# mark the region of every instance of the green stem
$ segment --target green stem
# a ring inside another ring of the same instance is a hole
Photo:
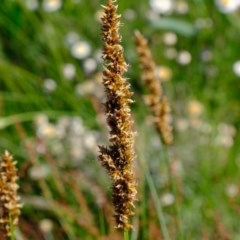
[[[168,231],[166,222],[161,204],[158,194],[157,190],[152,177],[149,170],[148,165],[144,163],[145,155],[148,151],[145,148],[146,146],[139,144],[141,151],[139,149],[138,154],[138,156],[139,162],[143,171],[143,173],[145,176],[146,182],[149,188],[151,196],[152,196],[154,206],[156,210],[158,220],[159,224],[159,228],[161,229],[161,233],[163,237],[164,240],[170,240],[169,232]]]
[[[129,235],[129,231],[128,230],[124,230],[124,240],[130,240]]]
[[[141,218],[144,226],[147,226],[148,221],[147,210],[148,209],[147,202],[145,199],[148,199],[148,192],[146,191],[146,187],[148,187],[146,183],[144,182],[143,181],[142,187],[141,194],[142,192],[141,210],[142,208],[141,214]],[[143,239],[147,239],[148,237],[147,229],[148,228],[145,227],[141,228],[141,229],[143,237]]]
[[[101,235],[105,235],[106,234],[105,229],[105,223],[103,210],[101,207],[100,209],[99,212],[100,210],[99,214],[100,228]]]
[[[165,159],[167,167],[168,176],[171,188],[172,193],[175,197],[174,209],[176,216],[177,219],[176,224],[177,224],[176,229],[178,231],[176,231],[178,235],[178,239],[183,239],[182,233],[181,230],[181,224],[180,209],[177,198],[177,192],[175,183],[173,177],[170,165],[170,161],[167,149],[166,147],[163,147],[161,153],[162,151],[163,158]]]
[[[159,223],[160,227],[164,240],[170,240],[169,234],[168,231],[165,220],[161,204],[154,182],[150,174],[148,169],[145,169],[145,173],[146,179],[150,189],[150,191],[152,195],[153,200],[157,213],[159,219]]]

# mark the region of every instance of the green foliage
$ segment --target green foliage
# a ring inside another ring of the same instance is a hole
[[[240,199],[239,172],[240,156],[239,152],[240,136],[239,131],[240,121],[239,94],[240,90],[239,77],[233,70],[234,63],[240,60],[239,11],[227,14],[220,13],[212,1],[175,1],[188,4],[188,10],[184,13],[174,11],[161,17],[151,9],[148,0],[138,1],[119,1],[119,11],[122,15],[122,26],[120,30],[126,58],[130,66],[128,77],[134,92],[133,112],[138,133],[136,169],[138,177],[139,192],[136,216],[132,219],[136,230],[125,233],[125,239],[157,239],[158,234],[160,239],[182,239],[238,239],[239,233],[238,227]],[[22,210],[22,218],[16,235],[31,239],[123,239],[123,235],[114,230],[110,192],[110,181],[97,161],[97,145],[107,141],[105,123],[102,119],[104,94],[99,81],[102,68],[99,56],[102,46],[99,16],[101,12],[100,5],[106,2],[95,0],[65,0],[59,10],[48,12],[42,6],[45,1],[2,0],[0,6],[0,151],[8,149],[18,161],[20,180],[20,192],[25,205]],[[165,92],[171,102],[175,135],[174,144],[168,148],[162,146],[155,131],[149,123],[149,112],[144,105],[142,94],[146,92],[140,82],[138,61],[133,42],[133,32],[137,27],[148,39],[157,65],[167,67],[170,80],[163,83]],[[43,164],[49,167],[50,174],[44,173],[39,178],[32,174],[35,165],[39,174]],[[82,44],[82,49],[74,50],[74,44],[86,42],[91,51],[84,56],[78,54],[88,50]],[[178,40],[170,46],[166,39],[166,35],[170,31]],[[36,1],[40,5],[33,11],[26,6]],[[39,116],[45,116],[49,120],[41,122],[37,122]],[[75,70],[74,76],[69,75],[72,66]]]

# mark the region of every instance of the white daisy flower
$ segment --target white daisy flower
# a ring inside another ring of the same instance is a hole
[[[169,14],[173,11],[174,5],[174,4],[173,0],[150,0],[150,5],[153,11],[157,13],[164,14]]]
[[[236,61],[233,65],[233,71],[239,78],[240,76],[240,60]]]
[[[71,52],[72,56],[78,59],[84,59],[89,56],[89,55],[91,52],[91,47],[89,43],[85,41],[78,41],[74,43],[71,48]]]
[[[236,11],[240,6],[240,0],[215,0],[215,3],[220,12],[224,13],[228,13]]]
[[[56,11],[60,9],[62,5],[62,1],[60,0],[44,0],[42,4],[43,9],[47,12],[52,12]]]

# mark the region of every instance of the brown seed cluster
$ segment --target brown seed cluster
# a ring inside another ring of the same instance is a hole
[[[171,116],[170,112],[171,110],[167,98],[163,94],[162,86],[156,78],[155,72],[156,68],[154,60],[153,60],[151,52],[148,46],[148,42],[140,32],[136,30],[135,35],[135,42],[139,59],[141,66],[142,70],[141,77],[142,81],[147,87],[149,91],[149,94],[145,96],[145,101],[151,110],[154,117],[154,121],[156,128],[159,133],[164,144],[171,144],[173,141],[172,131],[172,127],[170,124],[171,120]]]
[[[112,196],[115,213],[116,227],[122,229],[132,228],[128,218],[133,214],[134,203],[136,196],[136,186],[132,167],[135,156],[134,149],[134,136],[135,134],[132,129],[133,121],[131,117],[129,104],[132,103],[132,93],[130,90],[130,86],[127,81],[123,76],[127,69],[127,65],[124,58],[122,45],[120,45],[121,37],[118,32],[120,24],[120,15],[117,14],[117,7],[112,0],[109,0],[107,6],[103,6],[104,9],[104,13],[102,17],[102,28],[103,42],[104,44],[102,57],[104,61],[103,82],[107,97],[105,105],[105,112],[110,130],[110,135],[109,139],[110,143],[109,147],[100,146],[100,154],[99,159],[101,163],[106,169],[108,173],[111,177],[113,182],[112,187]]]
[[[20,213],[21,204],[19,202],[20,198],[17,194],[17,190],[19,187],[16,182],[18,178],[16,174],[17,170],[15,164],[16,166],[16,161],[12,161],[14,160],[7,150],[1,157],[0,168],[0,231],[1,239],[6,239],[12,235],[13,227],[17,226]]]

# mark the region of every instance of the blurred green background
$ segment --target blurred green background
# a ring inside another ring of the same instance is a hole
[[[139,171],[140,194],[137,213],[135,221],[137,231],[131,233],[131,239],[162,239],[161,220],[151,211],[152,202],[148,198],[152,191],[144,171],[146,164],[159,197],[157,203],[162,206],[163,213],[170,239],[240,239],[239,217],[240,211],[239,169],[240,163],[239,143],[240,109],[240,28],[239,1],[169,0],[118,1],[118,11],[122,16],[121,34],[126,60],[130,64],[127,76],[132,87],[135,102],[132,107],[138,133],[137,142],[137,154],[143,161],[138,165]],[[96,187],[99,191],[106,192],[106,202],[110,204],[110,181],[97,162],[97,145],[107,142],[107,133],[101,104],[104,100],[104,91],[101,85],[102,62],[101,57],[101,5],[106,1],[92,0],[7,0],[2,0],[0,6],[0,128],[1,132],[0,145],[1,153],[7,148],[18,161],[20,176],[20,193],[25,203],[17,235],[18,239],[58,239],[117,239],[122,237],[109,230],[106,214],[101,211],[104,204],[96,203],[96,191],[87,189]],[[149,122],[149,113],[141,97],[146,91],[140,82],[140,69],[134,44],[133,34],[136,29],[140,30],[147,38],[157,65],[156,74],[159,80],[163,82],[165,93],[171,103],[175,138],[173,146],[164,150]],[[69,193],[68,180],[63,180],[62,175],[70,178],[75,174],[80,174],[78,185],[82,189],[86,207],[93,209],[91,224],[87,227],[70,211],[79,211],[80,216],[84,212],[75,193]],[[51,204],[45,209],[37,204],[37,200],[57,202],[64,210],[51,210]],[[42,225],[46,218],[51,227],[46,231]],[[170,162],[166,163],[161,151],[166,151]],[[173,183],[169,180],[167,172],[168,166],[173,177]],[[174,228],[174,221],[179,221],[179,228]],[[171,183],[175,186],[175,192],[170,188]],[[175,210],[174,205],[178,205],[178,216]],[[66,212],[70,213],[65,220]]]

